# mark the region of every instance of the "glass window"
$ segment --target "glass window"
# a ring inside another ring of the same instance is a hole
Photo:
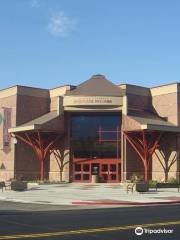
[[[110,176],[111,180],[116,180],[117,177],[116,174],[111,174]]]
[[[102,174],[103,181],[107,181],[108,179],[108,175],[106,174]]]
[[[90,179],[90,175],[88,174],[83,174],[83,180],[89,180]]]
[[[110,164],[110,170],[111,172],[115,172],[116,170],[116,165],[114,164]]]
[[[75,164],[75,171],[79,172],[80,170],[81,172],[81,164]]]
[[[107,172],[108,170],[108,164],[102,164],[102,172]]]
[[[75,180],[81,180],[81,174],[75,174]]]
[[[85,172],[89,172],[90,170],[90,164],[83,164],[83,171]]]
[[[121,122],[121,118],[120,114],[92,114],[94,115],[86,114],[81,115],[71,115],[71,143],[73,154],[75,158],[117,158],[117,134],[116,131],[118,127],[120,130]],[[99,134],[99,129],[107,131],[114,131],[114,132],[103,132]],[[106,140],[111,140],[109,141],[100,141],[100,138]],[[113,143],[112,140],[116,140]]]

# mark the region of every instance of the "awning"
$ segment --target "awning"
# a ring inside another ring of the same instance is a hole
[[[126,115],[128,116],[124,116],[124,129],[125,131],[129,131],[148,130],[162,131],[169,132],[180,132],[180,127],[178,127],[171,123],[160,118],[155,115],[153,117],[153,115],[146,117],[135,116],[131,115]]]
[[[41,131],[60,132],[62,132],[64,129],[64,119],[63,115],[60,115],[56,112],[58,111],[52,111],[42,116],[19,126],[12,128],[8,129],[9,133],[23,132],[28,131],[33,131],[37,130]]]

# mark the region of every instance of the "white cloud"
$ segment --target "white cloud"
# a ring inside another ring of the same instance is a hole
[[[34,8],[39,8],[40,6],[40,4],[38,0],[32,0],[31,3],[31,7]]]
[[[75,30],[77,21],[66,16],[63,11],[61,11],[52,15],[49,22],[48,27],[49,32],[54,36],[61,37],[67,37],[71,32]]]

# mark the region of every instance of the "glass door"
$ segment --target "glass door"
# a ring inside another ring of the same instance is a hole
[[[115,182],[119,182],[120,180],[120,165],[119,163],[111,162],[108,162],[100,164],[100,172],[99,176],[102,182],[112,183]]]
[[[73,171],[73,181],[76,182],[91,182],[91,164],[89,163],[75,163],[73,167],[74,168]]]

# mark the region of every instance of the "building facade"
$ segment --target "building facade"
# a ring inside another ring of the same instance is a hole
[[[0,181],[15,178],[31,180],[37,179],[55,181],[80,182],[92,182],[92,175],[98,175],[99,182],[122,182],[130,179],[135,176],[141,176],[146,180],[151,179],[161,181],[166,181],[171,178],[179,179],[180,123],[180,84],[176,83],[150,88],[143,87],[127,84],[116,85],[109,81],[102,75],[94,75],[88,80],[77,86],[68,85],[48,90],[21,86],[17,86],[6,89],[0,91]]]

